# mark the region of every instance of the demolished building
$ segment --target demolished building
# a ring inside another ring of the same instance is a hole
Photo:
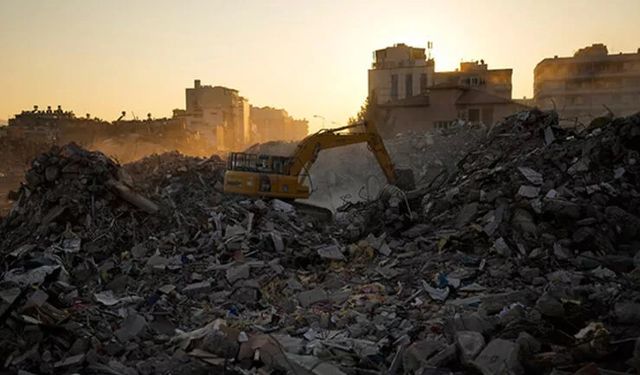
[[[157,373],[420,374],[620,374],[640,370],[640,307],[638,250],[640,219],[637,154],[640,149],[640,114],[624,118],[601,118],[583,131],[559,128],[557,113],[534,110],[517,113],[491,128],[449,168],[422,183],[420,189],[400,196],[383,194],[376,199],[342,206],[333,223],[323,224],[302,216],[288,203],[224,195],[219,191],[224,165],[218,157],[194,158],[167,153],[121,167],[104,155],[72,145],[55,148],[35,159],[11,213],[0,224],[0,356],[7,371],[41,373],[153,374]]]

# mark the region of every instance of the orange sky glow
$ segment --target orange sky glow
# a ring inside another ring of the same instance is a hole
[[[201,79],[204,84],[221,85],[237,89],[254,105],[283,107],[296,117],[309,119],[312,131],[318,129],[322,121],[312,115],[325,116],[327,126],[332,122],[343,123],[357,112],[367,93],[367,70],[370,66],[373,51],[400,42],[419,47],[432,40],[437,71],[455,69],[461,60],[485,60],[491,68],[513,68],[513,97],[532,96],[533,68],[544,57],[571,55],[577,49],[596,42],[605,43],[611,53],[636,51],[640,46],[640,1],[545,0],[429,1],[297,1],[291,0],[257,1],[67,0],[63,1],[23,0],[0,2],[0,118],[5,119],[36,104],[41,107],[61,105],[82,116],[86,113],[108,120],[115,120],[123,109],[143,119],[149,111],[155,117],[170,116],[173,108],[184,108],[184,88],[192,85],[194,79]]]

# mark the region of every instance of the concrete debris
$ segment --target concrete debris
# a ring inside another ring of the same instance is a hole
[[[537,186],[541,186],[543,182],[543,178],[541,174],[530,168],[526,167],[518,167],[518,169],[523,176],[531,183]]]
[[[318,255],[322,258],[333,260],[339,260],[337,261],[345,260],[345,258],[342,252],[338,246],[336,245],[332,245],[324,247],[318,249],[317,251]]]
[[[308,307],[318,302],[327,301],[328,297],[327,293],[321,288],[314,289],[299,293],[297,296],[298,300],[303,307]]]
[[[519,189],[517,194],[522,197],[527,198],[534,198],[538,197],[540,192],[540,188],[533,186],[525,185],[521,185]]]
[[[484,338],[481,333],[472,331],[460,331],[456,333],[455,339],[457,347],[460,352],[461,360],[465,363],[470,363],[481,351],[485,347],[485,342]]]
[[[121,341],[127,341],[139,335],[143,330],[147,324],[146,319],[142,316],[133,311],[125,318],[121,325],[119,329],[114,332],[115,336]]]
[[[92,373],[146,375],[160,373],[295,374],[554,374],[629,373],[640,369],[640,250],[640,193],[637,182],[640,171],[640,116],[612,118],[596,129],[575,130],[559,127],[557,113],[532,110],[508,118],[489,129],[428,136],[391,137],[389,150],[402,153],[421,181],[417,189],[400,197],[363,190],[361,202],[342,202],[332,223],[320,223],[288,202],[224,195],[220,190],[225,165],[221,157],[193,158],[174,153],[156,155],[125,165],[72,144],[36,156],[8,215],[0,223],[0,356],[5,373]],[[349,181],[347,175],[334,168],[334,181]],[[352,173],[368,174],[366,162]]]
[[[511,374],[515,375],[525,373],[519,360],[518,346],[514,343],[503,339],[493,339],[487,346],[477,357],[472,364],[485,375],[500,374]]]

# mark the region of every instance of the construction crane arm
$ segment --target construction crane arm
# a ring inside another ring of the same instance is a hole
[[[293,176],[300,176],[303,170],[308,170],[317,159],[318,155],[321,150],[361,143],[367,143],[369,149],[374,155],[387,179],[388,183],[396,185],[397,179],[397,175],[390,157],[382,140],[375,126],[372,122],[365,122],[365,123],[327,130],[321,131],[305,138],[300,143],[293,154],[289,168],[289,174]],[[341,131],[359,126],[363,126],[366,131],[359,133],[353,133],[343,134],[339,132]]]

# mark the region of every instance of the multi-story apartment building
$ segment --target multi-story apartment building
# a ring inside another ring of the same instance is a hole
[[[424,48],[414,48],[401,43],[374,52],[374,62],[368,72],[368,79],[369,95],[376,98],[377,103],[379,104],[414,96],[425,92],[429,86],[433,85],[434,67],[434,60],[426,56]]]
[[[250,106],[247,99],[239,95],[237,90],[219,86],[201,85],[200,80],[195,80],[194,87],[186,89],[186,110],[184,114],[188,128],[200,133],[205,137],[210,137],[212,144],[221,149],[241,149],[251,142]]]
[[[419,95],[425,94],[429,88],[438,86],[470,88],[483,91],[507,99],[511,99],[512,93],[512,69],[488,69],[488,65],[483,61],[462,62],[459,69],[453,71],[435,72],[435,61],[426,55],[424,48],[414,48],[401,43],[374,52],[374,60],[368,74],[369,96],[375,96],[377,104],[383,104]]]
[[[465,123],[490,125],[508,115],[528,107],[512,101],[512,69],[489,69],[484,60],[460,63],[460,68],[454,71],[435,72],[435,61],[425,54],[425,49],[410,47],[404,44],[397,44],[391,47],[375,51],[373,64],[369,72],[369,99],[374,98],[379,110],[377,114],[385,113],[379,119],[380,129],[386,136],[399,131],[442,129],[457,123]]]
[[[609,54],[607,47],[603,44],[595,44],[577,51],[573,57],[562,57],[544,58],[534,69],[534,97],[537,106],[543,109],[557,109],[562,117],[587,121],[593,117],[611,110],[616,116],[626,115],[640,111],[640,49],[634,53]]]

